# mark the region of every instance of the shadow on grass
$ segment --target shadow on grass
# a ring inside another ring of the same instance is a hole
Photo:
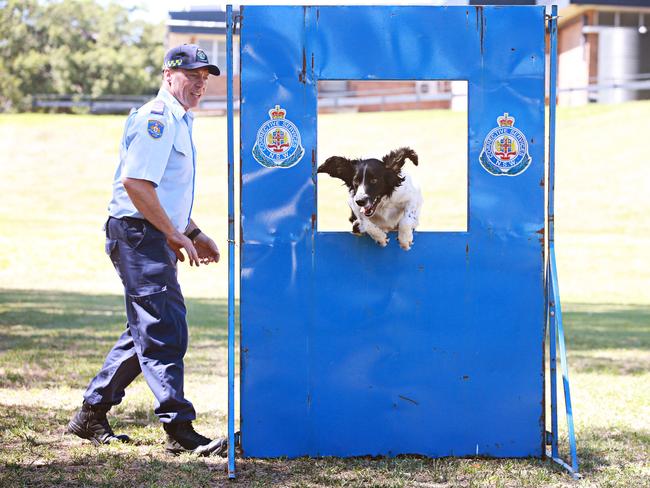
[[[0,387],[67,385],[74,388],[84,387],[101,365],[106,355],[126,326],[123,297],[115,295],[96,295],[56,291],[0,290],[0,368],[5,373],[0,376]],[[227,304],[225,300],[190,299],[186,300],[191,340],[189,354],[209,348],[225,346],[227,339]],[[201,360],[195,364],[202,366],[205,361]]]
[[[650,371],[650,306],[645,305],[568,304],[565,308],[563,319],[565,329],[570,369],[577,372],[616,375],[641,375]]]
[[[64,333],[89,332],[103,340],[106,333],[114,340],[124,327],[125,315],[122,295],[97,295],[57,291],[0,289],[0,333],[3,339],[0,343],[0,351],[27,344],[31,332],[53,331],[53,335]],[[565,304],[563,315],[568,347],[572,351],[585,351],[599,349],[650,349],[650,305]],[[205,340],[221,342],[227,340],[227,304],[225,299],[190,299],[186,301],[191,332],[200,341]]]
[[[42,388],[61,381],[74,388],[83,387],[96,372],[108,351],[124,328],[125,315],[122,295],[97,295],[68,292],[0,289],[0,366],[4,371],[0,378],[0,386],[24,386],[38,384]],[[650,369],[650,355],[635,353],[640,350],[650,351],[650,305],[626,305],[567,304],[564,311],[564,321],[572,371],[617,374],[642,374]],[[226,347],[227,305],[225,299],[189,299],[187,301],[191,340],[189,354],[200,358],[196,366],[206,366],[210,350],[216,347]]]
[[[650,305],[611,305],[589,304],[569,304],[564,307],[563,320],[567,341],[567,346],[570,351],[582,351],[608,349],[641,349],[650,350]]]
[[[103,333],[109,326],[119,333],[125,322],[124,300],[122,296],[114,295],[97,295],[69,292],[30,290],[14,290],[0,289],[0,325],[5,333],[8,327],[29,328],[43,330],[73,331],[79,329],[89,329]],[[225,299],[201,299],[185,298],[191,330],[202,339],[226,341],[227,304]],[[2,347],[6,348],[4,342]]]

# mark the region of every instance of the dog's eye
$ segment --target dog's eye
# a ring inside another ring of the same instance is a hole
[[[376,184],[378,181],[378,179],[376,178],[372,178],[370,181],[371,184]]]

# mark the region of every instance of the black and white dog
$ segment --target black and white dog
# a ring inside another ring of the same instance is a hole
[[[413,231],[417,227],[422,203],[421,192],[410,175],[401,171],[407,158],[418,165],[418,156],[411,148],[404,147],[388,153],[381,159],[360,159],[352,160],[338,156],[329,157],[318,169],[317,173],[326,173],[333,177],[343,180],[349,191],[348,203],[352,211],[351,221],[353,225],[353,233],[357,234],[368,233],[382,248],[390,242],[386,232],[398,230],[398,240],[402,249],[409,250],[413,242]]]

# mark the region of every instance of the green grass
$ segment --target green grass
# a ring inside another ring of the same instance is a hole
[[[4,290],[0,296],[0,486],[200,486],[225,483],[223,459],[170,458],[162,452],[162,431],[152,412],[152,397],[141,378],[130,387],[123,403],[114,409],[110,418],[114,428],[138,441],[136,445],[96,448],[63,433],[63,428],[79,404],[83,390],[123,327],[121,296],[51,291]],[[650,423],[649,419],[650,365],[650,306],[616,306],[568,305],[565,309],[579,452],[584,478],[580,486],[646,486],[650,475]],[[239,484],[248,486],[372,486],[566,486],[574,483],[563,471],[541,460],[429,459],[404,457],[395,459],[239,460]],[[191,327],[191,344],[186,361],[186,391],[199,413],[197,428],[210,435],[224,435],[226,416],[226,306],[223,300],[188,299]]]
[[[63,433],[65,424],[79,404],[84,389],[125,324],[121,288],[103,249],[102,230],[124,117],[33,115],[0,115],[0,138],[8,156],[2,159],[0,222],[0,486],[227,486],[222,459],[171,458],[162,453],[162,432],[152,412],[152,397],[141,378],[131,386],[123,403],[112,410],[111,423],[137,440],[137,444],[97,449]],[[585,479],[577,484],[557,467],[539,460],[429,459],[410,457],[391,459],[241,460],[236,484],[246,486],[612,486],[625,487],[650,486],[650,264],[646,250],[650,244],[650,176],[644,156],[650,153],[650,138],[646,135],[650,111],[648,101],[612,106],[590,106],[559,110],[556,201],[556,246],[564,311],[579,455]],[[458,190],[466,177],[458,141],[464,139],[464,115],[438,111],[327,115],[319,118],[320,160],[332,154],[381,155],[393,147],[381,131],[390,126],[394,138],[417,149],[422,159],[419,178],[425,183],[428,213],[426,227],[451,230],[463,222],[464,192]],[[186,392],[200,414],[196,427],[210,435],[224,434],[226,417],[226,312],[227,266],[223,263],[195,269],[181,267],[180,278],[188,305],[191,339],[187,360]],[[226,253],[226,173],[225,118],[198,118],[194,126],[200,158],[195,217]],[[325,228],[346,227],[347,210],[339,207],[341,187],[321,181],[318,223]],[[566,432],[561,440],[566,457]],[[337,138],[343,132],[357,137]]]

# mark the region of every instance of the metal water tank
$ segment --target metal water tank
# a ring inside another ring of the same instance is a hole
[[[599,28],[598,53],[598,84],[607,86],[614,84],[623,86],[614,88],[609,88],[599,91],[598,99],[599,103],[618,103],[636,99],[636,90],[624,86],[628,82],[632,81],[639,72],[641,60],[641,36],[637,28],[631,27],[603,27]]]

